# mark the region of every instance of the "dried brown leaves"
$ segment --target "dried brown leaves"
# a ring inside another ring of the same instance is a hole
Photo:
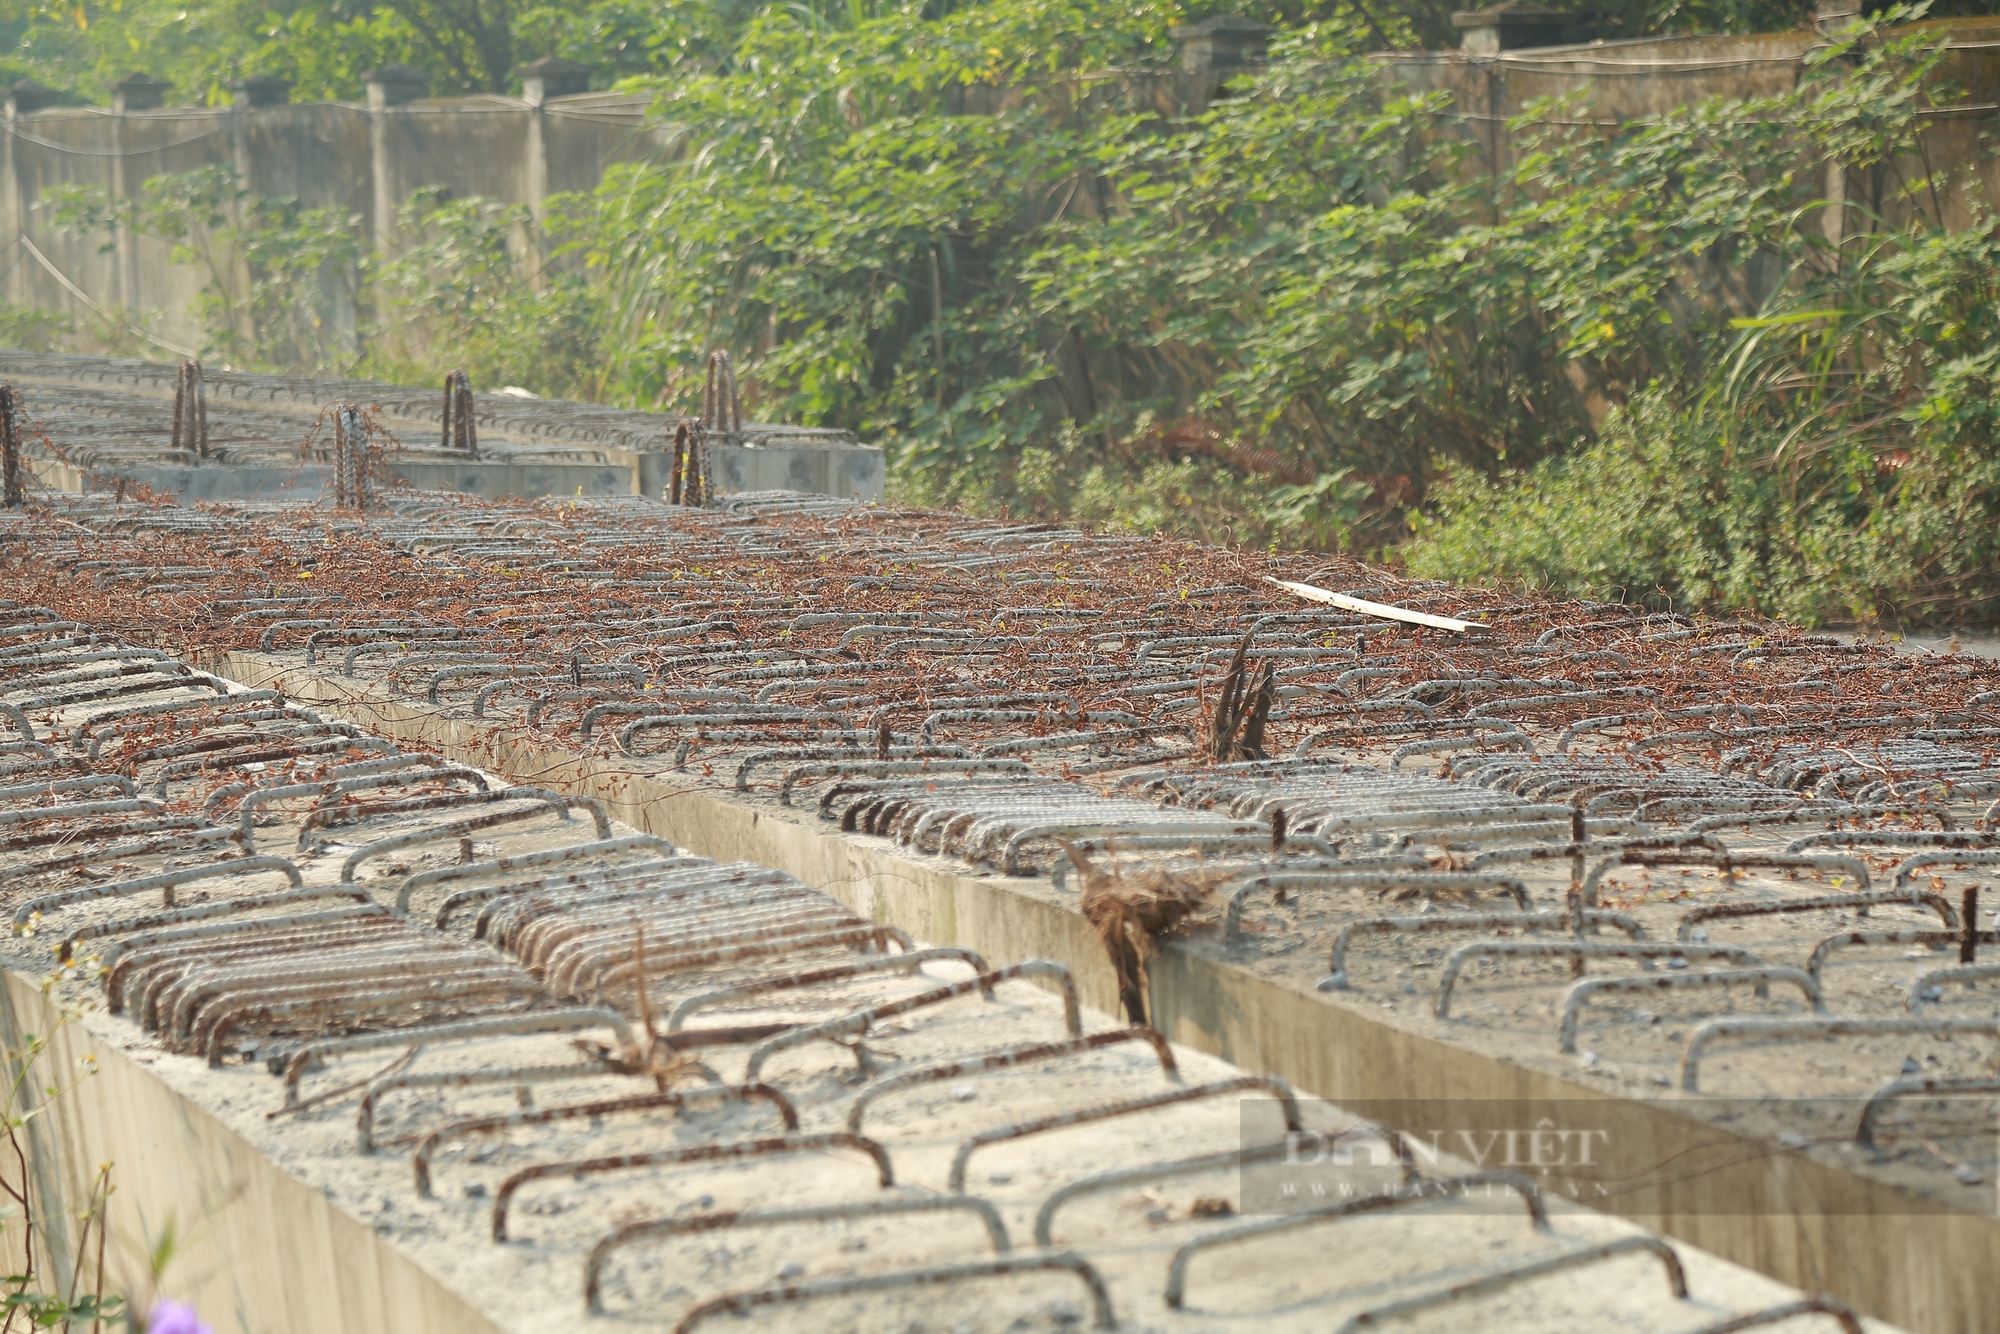
[[[1103,943],[1117,977],[1120,1000],[1131,1023],[1148,1024],[1144,993],[1143,964],[1152,953],[1154,940],[1176,931],[1210,907],[1222,874],[1201,867],[1191,871],[1153,866],[1127,877],[1114,861],[1102,869],[1092,864],[1086,855],[1066,840],[1058,840],[1081,881],[1081,908]]]

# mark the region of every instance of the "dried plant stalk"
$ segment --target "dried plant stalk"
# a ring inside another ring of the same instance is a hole
[[[1275,673],[1270,661],[1263,662],[1252,686],[1246,660],[1253,634],[1247,632],[1235,651],[1223,679],[1220,697],[1204,728],[1201,749],[1211,759],[1222,762],[1268,758],[1264,746],[1264,732],[1274,699]]]

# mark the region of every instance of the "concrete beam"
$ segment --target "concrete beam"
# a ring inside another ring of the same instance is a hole
[[[1699,1119],[1672,1101],[1635,1100],[1407,1028],[1357,998],[1311,991],[1228,960],[1219,948],[1169,940],[1155,957],[1148,973],[1156,1026],[1172,1039],[1345,1104],[1417,1098],[1512,1104],[1590,1101],[1614,1134],[1652,1146],[1656,1162],[1687,1161],[1711,1168],[1696,1190],[1657,1208],[1614,1197],[1587,1202],[1799,1287],[1832,1293],[1869,1313],[1914,1330],[1946,1332],[1991,1326],[1985,1277],[2000,1260],[2000,1218],[1951,1210],[1898,1185],[1780,1148],[1771,1140]],[[886,839],[845,834],[811,815],[736,796],[703,777],[635,774],[615,761],[568,752],[527,734],[392,696],[369,682],[330,676],[271,655],[228,651],[204,663],[208,669],[252,687],[270,687],[395,739],[545,786],[598,797],[615,817],[712,858],[750,860],[792,873],[862,912],[936,944],[961,944],[996,958],[1048,957],[1073,970],[1085,1004],[1116,1012],[1115,983],[1093,927],[1045,881],[973,874],[941,859],[912,857]]]
[[[112,478],[55,460],[30,458],[30,468],[45,487],[69,493],[112,490],[119,480],[190,501],[288,498],[310,500],[333,494],[330,467],[271,467],[239,465],[192,467],[130,468]],[[490,498],[511,497],[537,499],[544,497],[634,495],[633,475],[627,468],[601,464],[520,464],[467,461],[462,463],[394,463],[390,473],[415,489],[457,491]]]
[[[612,461],[604,464],[391,462],[390,473],[417,490],[456,491],[490,498],[643,495],[659,498],[666,473],[666,456],[611,451]],[[191,501],[288,498],[308,500],[331,495],[331,469],[321,466],[283,468],[236,465],[197,467],[132,468],[111,479],[56,460],[30,458],[30,469],[44,486],[67,493],[112,489],[119,480]],[[792,490],[879,503],[884,497],[884,468],[880,451],[859,449],[830,450],[807,447],[767,449],[728,447],[715,450],[719,494],[766,490]]]
[[[0,1043],[15,1049],[27,1033],[44,1035],[51,1044],[37,1071],[75,1085],[47,1102],[26,1129],[38,1216],[49,1230],[51,1252],[37,1256],[44,1274],[73,1272],[75,1211],[86,1200],[100,1164],[112,1165],[111,1237],[105,1269],[122,1288],[144,1299],[151,1284],[144,1255],[170,1234],[174,1240],[164,1286],[223,1332],[300,1334],[500,1334],[500,1328],[432,1274],[244,1139],[201,1105],[93,1031],[87,1019],[62,1016],[37,980],[9,971],[0,982]],[[29,1079],[19,1096],[40,1103],[37,1080]],[[87,1057],[96,1073],[76,1078]]]

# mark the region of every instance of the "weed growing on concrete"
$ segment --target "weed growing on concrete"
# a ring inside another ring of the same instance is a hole
[[[94,1334],[108,1321],[125,1317],[128,1303],[122,1295],[106,1293],[105,1249],[112,1164],[101,1164],[86,1191],[82,1207],[68,1217],[77,1227],[73,1237],[50,1216],[42,1182],[32,1166],[37,1155],[30,1141],[30,1126],[96,1071],[90,1057],[74,1076],[48,1075],[45,1067],[54,1034],[23,1033],[17,1043],[0,1050],[11,1079],[4,1115],[7,1146],[0,1158],[0,1246],[6,1247],[10,1272],[0,1279],[0,1334],[61,1326],[68,1331],[82,1328],[86,1321]],[[58,1029],[78,1019],[74,1012],[64,1012],[55,1024]],[[61,1273],[63,1252],[68,1252],[68,1275]]]

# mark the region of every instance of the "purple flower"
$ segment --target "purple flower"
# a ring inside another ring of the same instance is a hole
[[[148,1334],[215,1334],[213,1327],[201,1322],[193,1306],[167,1301],[154,1306],[149,1316],[146,1328]]]

